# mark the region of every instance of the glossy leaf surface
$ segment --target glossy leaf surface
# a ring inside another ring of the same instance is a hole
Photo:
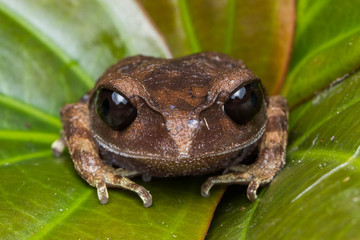
[[[202,239],[206,232],[214,210],[222,192],[218,190],[211,198],[205,199],[200,196],[200,187],[203,179],[195,178],[160,180],[154,180],[146,185],[153,195],[154,205],[148,209],[144,208],[139,198],[134,194],[120,190],[110,190],[110,203],[104,206],[99,204],[95,189],[87,185],[76,173],[70,158],[67,154],[58,159],[53,157],[50,148],[51,143],[58,138],[61,126],[58,116],[59,109],[66,103],[77,101],[94,83],[95,79],[110,65],[123,57],[139,53],[158,56],[170,56],[166,45],[139,7],[134,1],[0,1],[0,114],[0,219],[0,239],[28,239],[33,237],[40,239],[104,239],[108,238],[145,239],[154,239],[185,238],[192,235],[195,239]],[[144,27],[142,31],[135,30],[134,25]],[[142,179],[135,179],[138,183],[142,184]]]
[[[360,173],[359,169],[360,153],[360,120],[359,116],[360,102],[360,71],[339,84],[325,91],[291,113],[290,128],[291,135],[287,158],[287,165],[278,175],[268,188],[262,191],[259,199],[254,203],[249,203],[245,198],[244,194],[239,194],[239,188],[232,188],[225,198],[217,212],[207,239],[350,239],[358,239],[360,219],[358,213],[360,209]]]
[[[51,156],[50,143],[58,137],[61,126],[57,112],[65,103],[74,102],[93,85],[94,81],[109,65],[126,56],[140,54],[169,57],[170,53],[162,38],[136,2],[131,0],[99,1],[0,0],[0,210],[0,237],[6,239],[60,239],[73,238],[90,239],[94,238],[155,239],[203,239],[222,191],[219,187],[208,199],[200,197],[199,189],[204,178],[187,178],[155,179],[143,185],[151,191],[155,204],[146,210],[135,194],[120,190],[110,190],[110,204],[103,206],[98,203],[95,189],[91,188],[76,174],[68,154],[58,159]],[[246,187],[232,186],[226,194],[215,215],[206,239],[358,239],[360,235],[358,230],[360,201],[359,182],[360,138],[359,105],[360,73],[353,73],[359,66],[358,1],[316,1],[298,0],[295,40],[289,70],[287,66],[292,44],[295,1],[237,1],[233,0],[161,1],[140,0],[163,33],[174,55],[180,56],[199,51],[215,51],[224,52],[241,59],[264,80],[268,92],[273,93],[281,88],[283,76],[287,72],[285,87],[282,91],[288,98],[293,109],[290,115],[290,137],[286,167],[279,174],[270,186],[261,190],[257,201],[253,204],[245,198]],[[329,83],[342,76],[342,82],[329,88]],[[143,184],[142,179],[136,178],[136,182]]]
[[[291,63],[283,90],[292,106],[304,102],[290,113],[290,137],[286,167],[281,171],[272,184],[261,192],[260,197],[254,204],[248,202],[238,188],[233,187],[226,195],[216,213],[208,235],[209,239],[359,239],[358,227],[360,220],[357,213],[360,209],[359,198],[359,180],[360,140],[359,101],[360,73],[350,74],[359,67],[359,49],[352,44],[359,39],[356,19],[359,15],[358,1],[306,1],[302,0],[297,2],[297,29]],[[329,88],[329,84],[340,77],[342,82]],[[322,88],[327,89],[319,94]]]
[[[325,88],[328,84],[360,67],[360,16],[359,12],[360,6],[360,1],[354,0],[350,1],[332,0],[310,1],[312,0],[302,0],[297,2],[297,21],[294,46],[290,65],[286,79],[286,83],[281,92],[288,97],[287,98],[291,106],[298,104],[310,97],[316,92]]]

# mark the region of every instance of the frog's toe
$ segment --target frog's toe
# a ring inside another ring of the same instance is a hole
[[[141,199],[142,200],[145,207],[150,207],[152,204],[152,197],[149,191],[142,186],[135,183],[129,179],[125,177],[122,177],[111,174],[106,174],[105,177],[105,181],[107,186],[110,187],[121,188],[129,190],[134,192],[138,194],[138,195]]]
[[[215,183],[213,179],[216,177],[211,177],[209,178],[202,184],[201,189],[201,195],[204,197],[209,197],[210,195],[210,191],[212,187],[213,187]]]
[[[107,186],[106,188],[106,183],[103,181],[99,182],[96,185],[97,190],[98,198],[101,204],[105,204],[108,203],[109,198],[108,193]]]
[[[201,196],[206,197],[210,196],[210,192],[211,188],[215,185],[225,185],[236,184],[245,185],[250,183],[252,179],[252,177],[249,173],[245,172],[241,172],[243,173],[230,173],[228,174],[211,177],[208,178],[204,183],[201,188]],[[256,195],[256,190],[255,192],[255,197]]]
[[[249,184],[247,190],[247,196],[250,201],[255,201],[257,198],[257,189],[259,188],[260,184],[260,182],[256,180],[252,180]]]
[[[264,178],[258,177],[254,177],[249,184],[247,190],[247,196],[250,201],[255,201],[257,198],[257,189],[262,186],[266,186],[265,185],[270,183],[271,182],[273,178],[268,178],[262,177]]]

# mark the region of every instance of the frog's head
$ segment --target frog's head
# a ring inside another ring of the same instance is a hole
[[[233,156],[238,154],[240,150],[256,142],[263,134],[267,119],[266,112],[267,98],[262,89],[260,80],[240,62],[225,55],[216,53],[200,53],[177,59],[166,59],[138,56],[124,59],[107,70],[99,80],[90,100],[91,120],[91,129],[94,137],[100,148],[112,153],[112,159],[116,158],[120,166],[136,169],[157,176],[202,174],[220,169],[227,165]]]

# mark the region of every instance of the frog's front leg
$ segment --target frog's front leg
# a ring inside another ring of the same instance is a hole
[[[265,132],[260,141],[258,146],[259,152],[256,161],[250,165],[243,165],[241,164],[230,167],[227,171],[232,173],[208,178],[201,188],[201,192],[202,196],[207,197],[211,188],[216,184],[239,184],[244,185],[248,184],[247,193],[248,198],[253,202],[257,197],[256,192],[260,185],[261,186],[271,182],[274,177],[285,164],[285,156],[287,140],[288,110],[286,99],[280,96],[270,97],[270,101],[267,110],[268,119]]]
[[[133,182],[129,179],[127,177],[119,176],[117,170],[105,164],[98,154],[98,149],[94,142],[90,132],[89,115],[88,105],[80,102],[76,104],[70,104],[63,107],[61,111],[61,118],[64,129],[63,136],[72,158],[75,168],[81,177],[92,186],[97,188],[98,198],[102,204],[106,204],[108,201],[108,194],[107,187],[113,187],[126,189],[137,193],[142,200],[146,208],[152,205],[152,196],[145,188]]]

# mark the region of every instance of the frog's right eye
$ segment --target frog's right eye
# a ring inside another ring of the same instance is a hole
[[[100,88],[97,92],[95,102],[96,111],[98,115],[107,125],[116,130],[122,130],[129,126],[135,119],[137,115],[137,110],[125,96],[114,91],[104,88]]]

